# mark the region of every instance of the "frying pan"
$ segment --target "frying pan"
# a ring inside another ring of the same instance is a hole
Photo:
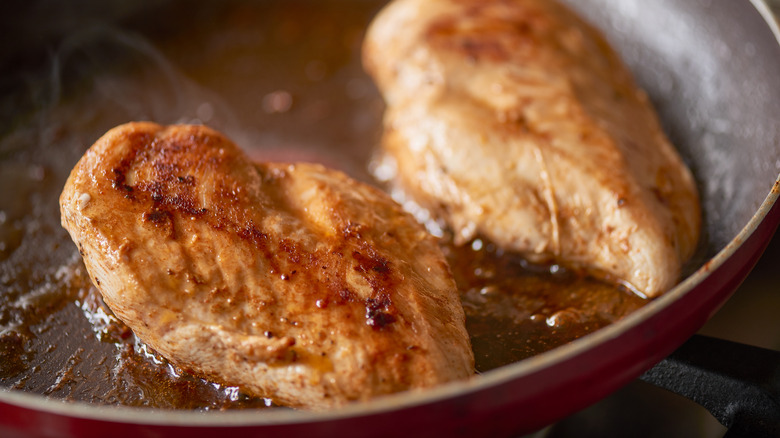
[[[0,390],[0,436],[29,436],[85,437],[100,436],[214,436],[223,432],[245,436],[506,436],[534,431],[600,399],[634,379],[679,347],[726,301],[760,257],[780,221],[780,209],[776,202],[780,188],[780,58],[779,31],[766,4],[759,1],[703,0],[681,2],[676,0],[571,0],[566,2],[605,33],[653,100],[669,136],[695,174],[704,210],[704,241],[682,280],[674,289],[616,323],[556,349],[475,377],[423,392],[399,394],[329,412],[302,412],[283,409],[223,412],[170,411],[65,402],[15,390]],[[37,132],[34,144],[20,142],[44,160],[48,151],[69,139],[82,147],[58,152],[51,160],[77,160],[79,152],[110,126],[132,119],[149,118],[164,123],[205,118],[240,144],[288,142],[272,134],[275,122],[259,121],[256,114],[235,111],[252,91],[230,90],[231,78],[245,74],[242,64],[209,66],[212,60],[193,58],[183,61],[183,70],[210,70],[224,88],[197,90],[199,98],[207,96],[213,104],[205,107],[186,97],[197,84],[186,73],[180,77],[155,49],[155,38],[176,39],[175,32],[192,23],[204,37],[190,44],[219,41],[226,29],[208,22],[213,5],[151,1],[121,5],[118,10],[104,11],[111,26],[129,26],[145,36],[133,45],[159,73],[152,77],[143,71],[145,93],[138,93],[137,84],[112,81],[111,75],[85,80],[94,64],[82,52],[79,62],[65,62],[77,56],[78,39],[92,31],[92,39],[128,43],[127,33],[112,33],[93,23],[96,14],[78,3],[47,14],[50,4],[31,2],[3,28],[16,31],[19,50],[3,45],[4,112],[13,115],[2,125],[4,172],[10,171],[14,157],[27,153],[10,147],[19,132]],[[349,145],[335,156],[317,149],[317,134],[302,133],[291,140],[307,156],[316,156],[362,179],[368,179],[361,166],[376,135],[363,125],[372,123],[358,112],[349,115],[353,133],[339,139]],[[54,71],[44,92],[28,89],[47,116],[19,116],[32,107],[7,85],[41,66],[20,53],[44,44],[52,61],[43,70]],[[10,187],[6,177],[1,195],[4,207],[31,196],[30,209],[57,199]],[[116,105],[76,114],[67,102],[95,92]],[[365,17],[351,12],[364,6],[363,2],[335,1],[335,8],[343,8],[335,19],[359,21]],[[277,100],[263,103],[266,114],[284,111],[291,95],[276,94]],[[109,72],[141,68],[118,57],[109,59]],[[360,81],[346,84],[353,97],[376,93]],[[240,4],[230,20],[242,21],[258,3]],[[52,125],[51,114],[64,114],[74,123],[70,128]],[[60,185],[66,174],[56,171],[44,178]],[[293,9],[305,14],[307,4],[293,1]],[[330,126],[346,120],[323,117]],[[81,133],[79,126],[92,126],[95,130]],[[190,43],[186,40],[176,40],[180,47]],[[23,28],[37,21],[38,28]]]

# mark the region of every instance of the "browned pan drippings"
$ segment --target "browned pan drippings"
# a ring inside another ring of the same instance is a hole
[[[3,188],[0,218],[0,360],[0,386],[90,403],[184,409],[229,409],[271,406],[271,400],[250,397],[237,388],[204,381],[170,364],[138,342],[134,335],[108,311],[91,284],[75,247],[60,227],[57,200],[69,170],[88,146],[107,129],[129,120],[150,119],[160,123],[200,121],[222,130],[258,160],[317,160],[364,181],[372,181],[368,169],[381,130],[382,101],[360,65],[358,54],[364,28],[379,6],[376,2],[353,2],[348,10],[332,4],[287,2],[209,4],[182,23],[175,3],[151,14],[77,32],[60,42],[54,67],[37,78],[49,94],[38,102],[38,110],[4,133],[0,145],[0,182]],[[460,290],[479,372],[529,357],[601,328],[642,306],[647,301],[609,284],[554,266],[535,266],[480,239],[458,248],[443,242]]]

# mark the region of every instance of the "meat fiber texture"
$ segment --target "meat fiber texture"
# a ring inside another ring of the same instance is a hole
[[[252,163],[233,142],[204,126],[161,126],[151,123],[131,123],[112,129],[92,146],[74,168],[60,197],[62,222],[78,246],[91,278],[107,305],[145,343],[177,365],[218,382],[241,386],[246,392],[272,398],[276,403],[310,409],[327,409],[404,390],[424,388],[473,375],[474,360],[455,283],[436,240],[383,192],[316,164]]]
[[[384,168],[396,169],[392,179],[399,193],[451,227],[459,243],[480,236],[536,261],[553,261],[585,269],[653,298],[677,284],[683,264],[696,249],[701,221],[698,196],[692,175],[664,134],[646,95],[635,85],[632,76],[601,35],[566,8],[550,0],[398,0],[389,4],[370,25],[363,49],[364,65],[376,82],[387,104],[382,145]]]

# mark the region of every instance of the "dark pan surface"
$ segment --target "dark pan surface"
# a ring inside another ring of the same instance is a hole
[[[596,0],[587,2],[566,2],[606,33],[609,39],[632,69],[640,85],[647,91],[659,112],[666,131],[696,175],[704,207],[707,248],[702,257],[709,259],[738,233],[756,211],[780,172],[777,149],[780,142],[780,122],[776,116],[780,107],[774,96],[778,96],[780,64],[777,41],[761,15],[744,2],[698,0],[685,2],[667,1],[646,2]]]
[[[91,307],[77,255],[60,226],[56,199],[69,170],[86,148],[107,129],[128,120],[149,119],[164,123],[201,121],[223,131],[257,157],[275,157],[280,148],[293,147],[303,159],[321,160],[366,181],[370,178],[364,169],[377,138],[382,106],[370,81],[361,72],[356,55],[363,26],[379,6],[375,3],[344,0],[328,3],[290,2],[282,9],[272,3],[140,2],[87,12],[80,3],[52,7],[31,1],[5,29],[17,35],[18,46],[0,45],[3,98],[0,107],[0,281],[0,333],[19,322],[17,309],[36,305],[56,315],[31,325],[30,341],[5,336],[0,343],[3,354],[27,355],[41,338],[58,347],[27,362],[44,374],[68,368],[70,378],[57,383],[25,381],[20,386],[50,388],[49,396],[63,396],[78,386],[80,373],[99,362],[113,344],[93,341],[94,351],[66,342],[67,337],[124,336],[120,333],[100,332],[101,314]],[[606,33],[655,103],[667,132],[696,176],[705,212],[705,236],[696,260],[687,268],[691,274],[726,247],[752,220],[771,190],[780,169],[780,46],[761,15],[750,3],[727,0],[675,1],[591,0],[567,2]],[[574,356],[570,352],[597,348],[608,336],[583,339],[558,351],[507,367],[471,385],[443,389],[430,397],[415,395],[367,408],[367,413],[455,397],[509,379],[522,378],[535,370],[564,362]],[[198,422],[237,423],[304,421],[324,418],[269,411],[266,417],[198,418]],[[666,299],[627,322],[609,328],[618,335],[626,324],[641,325],[644,317],[658,313],[697,285],[685,284]],[[81,404],[76,415],[145,420],[135,414],[93,409]],[[251,40],[258,34],[244,31],[255,25],[269,26],[268,41]],[[79,300],[79,306],[64,306],[52,296],[64,291]],[[166,415],[146,418],[154,422],[187,423],[191,418]],[[306,39],[314,32],[323,32],[332,38]],[[359,407],[339,416],[364,415]],[[284,50],[271,50],[271,44],[287,44]],[[332,89],[342,90],[334,104]],[[285,109],[286,98],[292,98],[292,109]]]

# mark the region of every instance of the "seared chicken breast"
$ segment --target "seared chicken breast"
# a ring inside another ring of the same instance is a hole
[[[634,288],[647,296],[657,296],[676,284],[684,262],[693,254],[699,236],[700,212],[697,192],[690,172],[665,136],[647,98],[601,35],[571,12],[552,0],[395,0],[383,9],[370,26],[364,45],[364,65],[375,80],[387,103],[382,144],[385,162],[395,166],[394,182],[409,199],[445,221],[462,243],[476,236],[486,237],[505,248],[523,253],[532,260],[551,259],[576,267],[584,267]]]
[[[247,391],[293,407],[323,409],[408,389],[428,387],[472,375],[474,360],[455,283],[435,239],[384,193],[319,165],[251,163],[234,143],[205,126],[161,126],[151,123],[130,123],[111,130],[92,146],[74,168],[60,197],[62,222],[78,246],[91,277],[107,305],[142,340],[175,364],[217,381],[242,387]]]

